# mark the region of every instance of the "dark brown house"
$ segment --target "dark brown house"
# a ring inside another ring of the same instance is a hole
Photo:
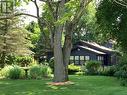
[[[111,49],[109,45],[107,47],[103,46],[100,45],[94,42],[80,41],[76,43],[73,46],[72,51],[71,49],[70,63],[74,63],[76,65],[81,65],[85,63],[85,61],[92,60],[101,61],[103,65],[107,66],[110,65],[116,64],[118,61],[118,52],[115,52],[117,51]],[[46,59],[48,60],[53,57],[53,53],[51,52],[47,52],[47,54],[46,54],[47,56],[41,56],[40,60],[43,61],[42,59],[44,59],[44,60]],[[45,57],[45,59],[44,58]]]
[[[85,61],[89,60],[93,60],[100,61],[104,64],[102,65],[111,65],[116,64],[118,60],[117,53],[115,50],[113,50],[110,48],[105,47],[98,44],[94,42],[93,42],[79,41],[81,42],[77,42],[77,43],[73,45],[72,51],[71,49],[70,63],[74,63],[76,65],[81,65],[85,63]]]

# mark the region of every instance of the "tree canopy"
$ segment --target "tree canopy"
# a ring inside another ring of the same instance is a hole
[[[127,8],[123,6],[122,6],[114,1],[115,0],[102,0],[99,4],[98,8],[97,9],[96,18],[97,16],[97,22],[99,25],[99,32],[103,34],[103,36],[104,36],[109,39],[112,39],[117,42],[117,43],[121,48],[122,46],[122,50],[126,50],[127,48]]]

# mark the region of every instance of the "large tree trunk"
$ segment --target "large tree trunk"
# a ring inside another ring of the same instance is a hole
[[[66,76],[64,63],[63,52],[61,41],[62,37],[63,28],[63,24],[58,24],[60,25],[55,25],[54,41],[54,62],[55,60],[54,67],[54,82],[63,82],[67,81]],[[56,9],[55,21],[56,20],[57,21],[62,17],[64,10],[64,5],[65,1],[63,0],[60,2],[59,1]]]
[[[62,31],[61,33],[62,29],[59,25],[59,27],[57,27],[55,32],[54,39],[54,62],[55,60],[54,67],[54,80],[52,81],[57,82],[65,82],[66,81],[65,78],[65,71],[63,61],[63,54],[61,44]]]

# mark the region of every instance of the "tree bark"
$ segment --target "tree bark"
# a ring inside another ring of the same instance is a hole
[[[54,67],[54,80],[52,81],[57,82],[65,82],[66,81],[64,77],[65,77],[65,74],[63,60],[63,56],[61,44],[62,33],[61,30],[62,27],[60,26],[58,27],[57,28],[55,32],[54,39],[54,62],[55,60]]]
[[[65,40],[63,48],[63,60],[65,72],[65,80],[68,81],[69,80],[68,75],[68,66],[71,52],[72,46],[72,36],[73,28],[71,27],[73,27],[72,23],[66,23],[65,30]]]
[[[65,82],[66,81],[65,76],[65,68],[63,60],[63,53],[61,41],[62,38],[63,26],[62,24],[58,24],[60,25],[55,25],[54,41],[54,62],[55,60],[54,67],[54,80],[52,81],[57,82]],[[55,17],[54,17],[56,21],[60,19],[62,16],[64,10],[63,6],[64,8],[64,2],[65,4],[64,0],[60,1],[62,2],[58,2],[57,7],[56,13]]]

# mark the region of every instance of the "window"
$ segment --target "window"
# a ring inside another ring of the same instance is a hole
[[[79,60],[79,56],[75,56],[75,60]]]
[[[70,56],[70,60],[74,60],[74,56]]]
[[[100,61],[104,60],[103,56],[99,56],[98,55],[97,60]]]
[[[70,64],[74,63],[74,56],[70,56]]]
[[[85,60],[90,60],[90,56],[85,56]]]
[[[75,64],[78,65],[79,65],[79,56],[75,56]]]
[[[80,60],[84,60],[84,56],[80,56]]]

